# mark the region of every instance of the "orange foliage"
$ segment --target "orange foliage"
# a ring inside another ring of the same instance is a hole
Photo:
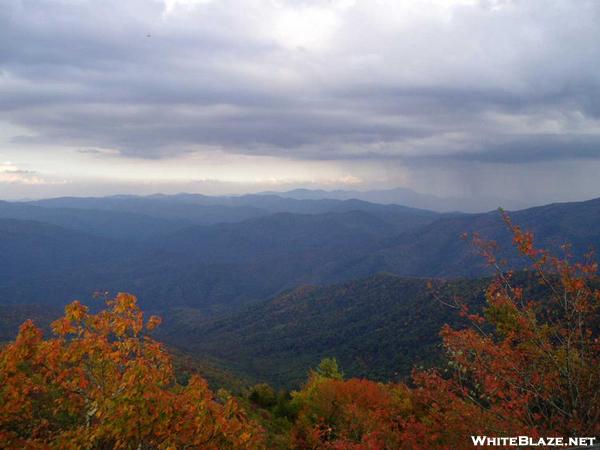
[[[186,386],[176,385],[170,358],[159,343],[147,335],[161,320],[152,316],[146,323],[133,295],[121,294],[107,302],[109,308],[97,314],[90,314],[87,307],[76,301],[66,307],[64,317],[54,322],[52,328],[56,337],[44,340],[41,331],[30,321],[23,323],[15,341],[6,346],[0,354],[0,440],[5,448],[58,448],[62,449],[97,448],[200,448],[205,449],[240,448],[262,448],[262,431],[246,417],[232,398],[215,399],[204,380],[194,376]]]
[[[449,363],[447,370],[414,371],[412,388],[400,385],[383,385],[364,380],[336,380],[313,376],[307,385],[297,396],[302,406],[294,433],[295,442],[300,448],[379,449],[473,449],[470,436],[481,435],[500,437],[527,436],[535,439],[546,436],[600,436],[600,292],[598,288],[597,265],[591,262],[572,263],[568,255],[561,259],[535,247],[532,233],[524,232],[504,215],[507,225],[513,233],[515,246],[524,257],[529,259],[544,296],[539,299],[526,298],[524,289],[513,286],[513,274],[503,270],[493,253],[495,246],[476,237],[474,241],[489,263],[497,269],[497,277],[489,286],[486,293],[487,305],[483,314],[472,314],[464,304],[456,304],[471,326],[458,331],[445,326],[441,332]]]
[[[600,341],[598,337],[600,301],[596,263],[572,263],[568,255],[562,259],[535,247],[532,233],[523,231],[504,214],[505,221],[513,233],[515,246],[523,256],[529,259],[533,270],[543,289],[544,297],[537,301],[525,298],[524,290],[513,286],[513,274],[502,270],[495,258],[488,253],[489,245],[479,245],[487,259],[498,269],[497,277],[486,291],[487,307],[483,315],[471,314],[463,304],[461,313],[471,321],[471,327],[457,331],[445,326],[441,333],[449,359],[451,378],[443,377],[436,371],[415,374],[416,388],[413,392],[414,415],[403,424],[403,441],[411,448],[472,448],[469,435],[514,436],[596,436],[600,434]]]
[[[408,411],[410,406],[406,388],[400,385],[383,384],[363,379],[351,379],[347,381],[321,377],[313,373],[308,383],[302,391],[295,396],[294,400],[300,404],[300,412],[293,431],[293,440],[296,448],[365,449],[398,448],[400,434],[398,417]]]

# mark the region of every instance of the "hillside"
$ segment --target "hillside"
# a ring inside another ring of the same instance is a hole
[[[118,211],[66,208],[50,208],[32,205],[28,203],[18,202],[8,202],[0,201],[0,218],[7,218],[40,222],[49,224],[102,237],[120,240],[132,240],[141,241],[161,235],[172,233],[192,224],[188,219],[169,220],[128,211]]]
[[[478,233],[482,238],[495,241],[500,244],[499,255],[506,259],[511,267],[523,267],[524,261],[518,257],[510,244],[511,238],[510,232],[503,222],[501,215],[496,211],[483,214],[446,216],[420,228],[406,232],[386,241],[379,249],[354,262],[347,269],[355,276],[364,276],[375,271],[387,271],[407,276],[462,277],[479,276],[488,273],[483,261],[460,237],[464,233]],[[600,229],[596,225],[600,219],[600,198],[583,202],[559,203],[517,211],[509,212],[513,222],[526,230],[534,232],[536,241],[540,246],[562,254],[561,246],[566,243],[571,244],[573,256],[580,257],[591,248],[600,249]]]
[[[50,307],[43,305],[37,305],[33,304],[27,305],[19,305],[11,304],[9,305],[0,305],[0,343],[7,342],[13,340],[18,332],[19,326],[28,320],[32,320],[35,324],[43,329],[46,334],[50,332],[49,324],[61,316],[63,312],[60,308]]]
[[[156,336],[171,346],[178,374],[183,377],[190,373],[200,372],[215,386],[227,386],[237,391],[252,381],[266,381],[278,386],[296,387],[306,376],[307,371],[325,357],[336,356],[347,375],[380,380],[397,380],[405,378],[415,364],[429,365],[437,361],[440,355],[438,331],[444,323],[458,324],[462,322],[454,310],[441,304],[438,296],[460,295],[474,305],[482,304],[482,294],[488,280],[457,281],[441,285],[435,293],[429,288],[427,280],[402,278],[387,274],[379,275],[338,285],[321,287],[309,286],[297,288],[270,299],[242,308],[215,315],[188,308],[178,308],[162,311],[163,322],[156,332]],[[61,314],[60,309],[34,305],[0,305],[0,342],[13,338],[19,325],[29,317],[44,328]]]
[[[19,279],[35,280],[41,288],[40,293],[42,295],[45,277],[59,274],[70,273],[87,265],[98,264],[106,264],[113,259],[119,257],[124,248],[124,244],[106,239],[44,223],[23,220],[9,219],[0,219],[0,285],[5,285]],[[2,302],[10,302],[10,297],[3,297]]]
[[[147,197],[129,196],[114,196],[112,197],[65,197],[29,202],[30,205],[48,208],[60,208],[114,212],[122,212],[139,214],[166,220],[185,221],[189,223],[207,225],[224,222],[237,222],[265,215],[269,212],[252,206],[232,206],[221,204],[205,204],[188,201],[184,201],[168,196],[151,196]]]
[[[0,301],[10,298],[21,303],[43,302],[51,304],[63,304],[70,299],[81,297],[86,298],[93,291],[100,290],[137,292],[144,304],[156,308],[175,306],[220,309],[229,305],[259,300],[302,283],[319,282],[326,273],[337,271],[338,263],[360,257],[375,248],[383,238],[394,236],[402,228],[415,228],[422,218],[415,218],[408,212],[405,220],[393,222],[362,211],[350,211],[341,213],[309,214],[280,213],[238,223],[189,227],[176,233],[134,245],[123,240],[118,248],[119,260],[109,258],[90,261],[80,260],[77,272],[48,270],[42,278],[38,272],[21,271],[27,280],[23,282],[9,278],[0,279]],[[64,257],[81,250],[66,243],[61,246]],[[33,250],[14,248],[20,258],[31,259]]]
[[[381,274],[369,278],[327,287],[302,287],[244,309],[216,317],[195,315],[185,310],[165,311],[165,320],[159,336],[167,342],[196,354],[207,354],[222,361],[235,370],[274,384],[292,386],[304,379],[309,368],[314,366],[324,357],[336,356],[347,375],[382,380],[400,379],[406,377],[415,364],[431,364],[439,355],[439,330],[444,323],[458,324],[460,321],[454,310],[442,305],[429,287],[427,280],[402,278],[390,275]],[[474,305],[481,304],[483,291],[488,280],[456,281],[442,286],[439,294],[443,296],[460,295]]]
[[[465,232],[477,231],[485,238],[509,244],[508,232],[499,213],[440,215],[402,207],[366,204],[359,202],[358,206],[370,209],[307,214],[291,213],[275,213],[239,222],[189,226],[143,240],[109,239],[44,223],[4,220],[4,228],[0,238],[2,257],[0,261],[0,303],[42,303],[59,306],[75,298],[87,298],[96,290],[136,292],[144,307],[159,310],[177,307],[195,308],[209,314],[259,301],[300,285],[338,283],[383,272],[412,277],[477,277],[489,274],[480,257],[460,236]],[[514,222],[534,231],[538,242],[555,250],[564,242],[573,242],[575,255],[580,255],[591,245],[600,245],[600,231],[596,225],[600,217],[600,199],[585,202],[557,204],[511,212]],[[506,250],[503,254],[517,268],[523,263]],[[355,203],[337,202],[339,208]],[[118,221],[110,221],[114,227],[120,226]],[[125,222],[123,232],[130,226]]]

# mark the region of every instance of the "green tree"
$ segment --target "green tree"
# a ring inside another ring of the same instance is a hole
[[[338,380],[343,380],[343,373],[339,367],[338,363],[336,358],[323,358],[317,367],[314,371],[319,377]]]

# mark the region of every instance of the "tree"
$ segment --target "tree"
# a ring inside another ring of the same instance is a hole
[[[272,387],[265,383],[260,383],[253,386],[248,397],[251,402],[263,408],[271,408],[277,404],[277,398],[275,390]]]
[[[306,387],[296,396],[302,404],[293,432],[293,441],[296,448],[368,449],[399,448],[400,436],[398,417],[406,413],[410,406],[406,387],[399,385],[378,383],[363,379],[351,379],[346,381],[329,378],[312,379]]]
[[[458,330],[445,326],[441,332],[448,357],[451,376],[445,377],[439,370],[415,373],[414,378],[417,388],[413,390],[413,405],[416,411],[403,425],[403,440],[410,448],[432,448],[450,446],[457,448],[472,448],[472,443],[465,438],[471,435],[518,436],[596,436],[600,434],[600,349],[599,330],[600,292],[598,288],[597,266],[589,254],[584,262],[574,263],[567,251],[563,259],[535,247],[532,233],[523,231],[504,214],[505,221],[513,234],[513,241],[521,255],[529,260],[534,280],[540,285],[540,289],[526,289],[514,286],[514,273],[504,270],[488,245],[475,235],[474,242],[497,272],[497,276],[486,291],[487,306],[483,314],[472,314],[465,305],[458,304],[462,315],[469,319],[470,327]]]
[[[445,325],[441,331],[448,362],[447,368],[413,371],[413,386],[375,383],[371,381],[322,376],[327,370],[313,370],[305,387],[293,397],[301,408],[293,432],[293,440],[299,448],[448,449],[473,449],[470,436],[477,435],[503,437],[524,435],[533,438],[552,436],[600,436],[600,294],[597,267],[589,254],[584,262],[573,262],[565,246],[565,257],[560,258],[535,247],[532,233],[523,231],[504,213],[504,220],[512,232],[514,245],[531,266],[524,286],[517,287],[516,280],[524,280],[524,275],[505,270],[494,254],[494,246],[474,235],[473,242],[498,274],[486,290],[486,306],[482,313],[473,313],[459,300],[454,305],[467,320],[468,326],[459,330]]]
[[[316,375],[321,376],[319,377],[339,380],[343,380],[343,373],[340,369],[336,358],[323,358],[315,370]]]
[[[299,411],[292,433],[292,442],[296,448],[364,449],[369,448],[397,448],[399,442],[398,415],[404,414],[409,406],[406,387],[401,385],[378,383],[363,379],[352,379],[344,381],[336,360],[332,358],[323,359],[316,370],[310,370],[308,381],[301,391],[293,393],[293,403]]]
[[[0,353],[0,440],[6,448],[133,448],[137,449],[150,448],[262,448],[262,430],[246,417],[233,398],[226,394],[216,399],[203,379],[193,375],[186,386],[178,385],[175,380],[170,357],[159,343],[148,335],[161,321],[154,316],[145,321],[134,296],[122,293],[107,302],[108,309],[92,315],[85,306],[77,301],[65,307],[65,316],[51,324],[54,338],[44,339],[41,331],[29,320],[21,326],[15,341],[7,345]]]

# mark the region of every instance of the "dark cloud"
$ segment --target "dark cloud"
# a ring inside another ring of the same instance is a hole
[[[411,164],[437,164],[441,162],[529,163],[558,160],[600,159],[600,3],[594,0],[556,0],[453,2],[434,1],[430,9],[413,4],[336,1],[240,2],[216,0],[176,6],[169,13],[161,0],[76,1],[23,0],[0,5],[0,119],[31,131],[13,138],[12,143],[114,149],[114,155],[159,158],[197,151],[204,145],[216,146],[225,152],[281,156],[298,159],[395,159]]]
[[[600,137],[588,138],[577,136],[566,136],[547,135],[543,136],[530,136],[526,138],[513,140],[503,143],[485,143],[473,151],[461,151],[450,154],[438,153],[440,154],[418,155],[402,158],[405,163],[413,165],[425,165],[472,162],[485,163],[520,164],[548,162],[587,160],[600,160]]]

